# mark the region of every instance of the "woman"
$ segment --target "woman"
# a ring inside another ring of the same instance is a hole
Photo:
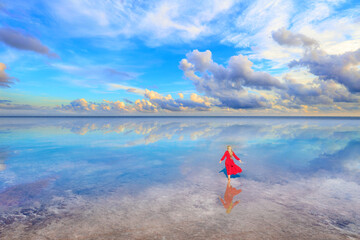
[[[241,173],[242,171],[242,169],[234,163],[232,157],[234,157],[241,162],[242,162],[239,157],[237,157],[235,153],[232,150],[231,146],[227,146],[227,150],[224,154],[219,163],[225,159],[226,156],[225,165],[227,172],[228,177],[228,181],[230,181],[230,176],[234,174]]]

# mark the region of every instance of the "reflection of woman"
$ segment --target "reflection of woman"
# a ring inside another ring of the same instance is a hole
[[[227,146],[227,150],[224,154],[219,163],[225,159],[226,156],[225,165],[228,177],[228,181],[230,181],[230,175],[231,175],[243,172],[242,171],[242,169],[234,163],[233,159],[232,158],[233,156],[238,160],[241,162],[242,162],[239,157],[238,158],[232,150],[231,146]]]
[[[233,203],[233,198],[242,191],[241,189],[237,189],[231,186],[230,181],[229,183],[228,181],[226,190],[224,194],[224,200],[220,197],[219,197],[223,205],[226,210],[226,213],[230,213],[233,207],[237,205],[240,201],[240,200],[237,201]]]

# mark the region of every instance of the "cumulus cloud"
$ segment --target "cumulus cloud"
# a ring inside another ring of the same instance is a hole
[[[155,91],[145,89],[145,95],[143,95],[147,98],[154,104],[160,108],[165,110],[172,111],[196,110],[202,111],[206,111],[211,109],[211,105],[209,97],[208,99],[207,97],[205,102],[205,100],[201,102],[197,101],[195,101],[191,98],[192,99],[188,100],[181,98],[177,99],[173,99],[171,95],[169,93],[167,96],[163,96]]]
[[[185,77],[191,80],[194,84],[199,92],[218,101],[218,103],[212,101],[210,105],[222,108],[243,109],[254,109],[259,108],[267,110],[272,109],[276,111],[280,109],[286,110],[291,109],[298,109],[305,112],[316,112],[331,105],[333,110],[343,109],[336,104],[356,104],[359,100],[359,96],[353,94],[345,84],[343,84],[345,80],[339,81],[335,78],[327,78],[323,75],[317,77],[315,73],[310,71],[315,77],[309,83],[297,81],[286,75],[281,82],[269,74],[262,72],[255,72],[252,68],[252,62],[244,56],[240,55],[231,57],[226,67],[218,64],[213,61],[211,52],[209,50],[202,52],[195,50],[186,55],[186,58],[181,60],[179,67],[184,73]],[[320,51],[317,41],[301,34],[294,34],[285,29],[281,29],[273,33],[273,37],[283,45],[296,46],[304,48],[305,55]],[[189,97],[194,102],[203,103],[203,100],[197,94],[193,94]],[[356,62],[356,58],[348,57],[349,61]],[[351,68],[352,73],[359,70]],[[344,60],[342,66],[348,66]],[[344,75],[344,71],[337,71]],[[319,59],[315,55],[313,59]],[[346,105],[347,109],[352,106]],[[357,76],[354,73],[352,77]],[[265,92],[269,90],[269,94]]]
[[[83,98],[77,99],[68,104],[54,107],[57,110],[67,112],[85,114],[96,114],[100,113],[104,114],[120,113],[137,111],[142,112],[157,112],[156,107],[146,100],[138,100],[132,105],[128,105],[123,102],[119,101],[111,101],[104,99],[102,103],[90,102]]]
[[[129,111],[128,107],[125,104],[125,103],[118,100],[119,101],[109,101],[104,99],[103,101],[109,104],[110,109],[108,107],[107,110],[108,110],[112,109],[110,108],[118,110]]]
[[[172,98],[173,97],[169,94],[166,96],[165,97],[158,93],[154,91],[146,89],[145,92],[144,96],[152,100],[158,99],[171,100]]]
[[[11,77],[5,72],[6,66],[4,63],[0,63],[0,87],[8,87],[6,88],[11,87],[9,86],[15,82],[13,81],[17,79],[13,77]]]
[[[158,112],[157,106],[150,101],[145,99],[139,99],[137,100],[136,100],[133,106],[136,111],[141,112]]]
[[[68,105],[64,105],[56,107],[57,109],[62,110],[79,111],[81,112],[84,111],[96,110],[97,109],[97,105],[96,104],[87,102],[84,98],[80,98],[82,99],[77,99],[73,101],[69,104]]]
[[[85,114],[94,113],[94,114],[99,113],[113,114],[120,113],[149,113],[168,112],[191,111],[209,111],[214,104],[214,99],[197,95],[195,100],[193,96],[191,99],[185,99],[181,98],[177,99],[173,99],[171,95],[164,96],[157,92],[146,89],[144,91],[144,99],[138,99],[134,102],[126,99],[123,100],[126,102],[118,101],[111,101],[104,99],[102,103],[90,102],[83,98],[74,100],[68,104],[55,107],[56,110],[68,112]]]
[[[323,104],[327,105],[341,102],[346,103],[354,103],[359,101],[359,99],[348,91],[344,86],[332,80],[326,81],[316,79],[311,82],[307,83],[302,83],[295,80],[288,76],[285,76],[286,84],[287,88],[286,91],[281,91],[282,100],[290,100],[292,104],[308,104],[312,105]]]
[[[305,67],[313,74],[324,80],[333,80],[339,83],[344,85],[350,92],[355,93],[360,93],[360,71],[359,67],[360,63],[360,49],[356,51],[351,52],[347,52],[343,54],[335,55],[331,55],[320,49],[311,49],[313,50],[306,51],[301,59],[292,61],[288,66],[293,67],[300,66]]]
[[[315,76],[312,82],[304,84],[293,80],[285,76],[286,84],[286,91],[281,92],[283,99],[291,100],[295,103],[303,103],[315,105],[318,104],[333,104],[337,102],[359,102],[358,96],[353,94],[360,92],[360,71],[358,67],[360,64],[360,49],[356,51],[343,53],[338,55],[331,55],[322,50],[316,40],[310,38],[302,34],[295,34],[283,28],[273,32],[272,37],[281,45],[298,46],[303,48],[303,56],[298,60],[294,60],[289,63],[289,67],[293,68],[297,66],[306,68],[309,72]]]
[[[317,41],[302,34],[295,34],[290,31],[285,29],[286,28],[281,28],[276,31],[272,31],[272,37],[278,44],[282,45],[293,46],[312,47],[316,47],[319,45]]]
[[[63,105],[55,107],[56,110],[59,110],[67,112],[85,114],[95,114],[99,113],[106,114],[116,113],[127,112],[131,111],[133,108],[118,100],[119,101],[111,101],[104,99],[103,102],[99,103],[94,102],[90,102],[83,98],[79,99],[77,99],[73,101],[66,105]]]
[[[8,28],[0,28],[0,41],[9,46],[20,50],[24,50],[31,51],[53,58],[59,56],[55,53],[50,51],[50,49],[46,46],[41,43],[37,38],[27,35],[24,34],[14,29]]]
[[[194,102],[203,104],[211,106],[209,105],[211,105],[211,101],[210,98],[209,98],[205,96],[204,97],[199,95],[195,93],[192,93],[190,96],[190,100],[192,100]]]
[[[190,100],[184,99],[177,99],[175,100],[176,102],[179,106],[180,110],[184,110],[199,111],[210,111],[214,105],[215,107],[214,101],[213,101],[208,98],[204,97],[208,100],[206,100],[203,102],[196,102],[191,99]]]
[[[212,53],[208,50],[204,52],[199,52],[198,50],[194,50],[186,55],[186,59],[181,59],[179,68],[183,71],[185,76],[193,82],[199,92],[204,93],[208,96],[217,99],[222,103],[219,106],[237,109],[244,108],[257,108],[266,106],[266,99],[259,95],[248,91],[244,88],[249,88],[261,90],[282,89],[285,87],[279,80],[264,72],[255,72],[252,68],[253,63],[245,56],[241,55],[230,57],[227,68],[212,61]]]

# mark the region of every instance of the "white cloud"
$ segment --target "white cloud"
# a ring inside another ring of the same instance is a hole
[[[281,28],[285,28],[297,33],[315,38],[321,47],[330,54],[341,54],[348,51],[353,51],[357,50],[359,45],[360,31],[359,23],[356,18],[359,12],[359,8],[354,6],[339,12],[338,8],[346,1],[305,1],[303,5],[292,1],[271,0],[273,1],[258,0],[251,3],[239,17],[235,27],[230,30],[226,31],[222,42],[234,44],[239,47],[250,47],[251,51],[248,55],[250,59],[262,60],[266,59],[270,60],[270,67],[275,68],[284,68],[288,62],[301,56],[303,50],[296,48],[289,48],[279,47],[271,37],[271,33]]]
[[[212,28],[212,21],[217,18],[223,13],[229,11],[236,1],[232,0],[221,0],[201,1],[196,4],[189,0],[181,1],[173,1],[165,0],[154,2],[143,2],[135,3],[129,0],[121,1],[105,1],[83,0],[78,1],[72,0],[62,0],[59,2],[48,2],[46,3],[54,14],[62,28],[70,34],[74,36],[109,36],[113,37],[121,35],[128,37],[140,37],[146,42],[151,45],[158,45],[163,43],[188,41],[193,40],[201,36],[208,35],[217,29]],[[88,27],[90,22],[91,28]]]
[[[54,107],[55,109],[66,113],[67,112],[89,115],[96,114],[104,114],[133,113],[148,113],[169,112],[192,111],[210,111],[212,106],[214,105],[214,100],[207,97],[202,97],[192,93],[190,100],[181,98],[175,99],[169,94],[166,96],[151,90],[145,89],[143,93],[145,99],[138,99],[134,102],[127,103],[120,101],[111,101],[104,99],[102,103],[90,102],[83,98],[72,101],[68,104]],[[127,87],[121,86],[116,86],[117,89],[128,89]]]

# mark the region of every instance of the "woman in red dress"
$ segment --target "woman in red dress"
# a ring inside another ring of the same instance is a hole
[[[225,166],[227,171],[228,179],[229,182],[230,180],[230,176],[234,174],[241,173],[242,171],[242,170],[239,166],[235,164],[232,158],[233,157],[241,162],[242,162],[239,157],[237,157],[235,153],[232,150],[231,146],[227,146],[227,150],[224,154],[219,163],[225,159],[226,158],[225,162]]]

